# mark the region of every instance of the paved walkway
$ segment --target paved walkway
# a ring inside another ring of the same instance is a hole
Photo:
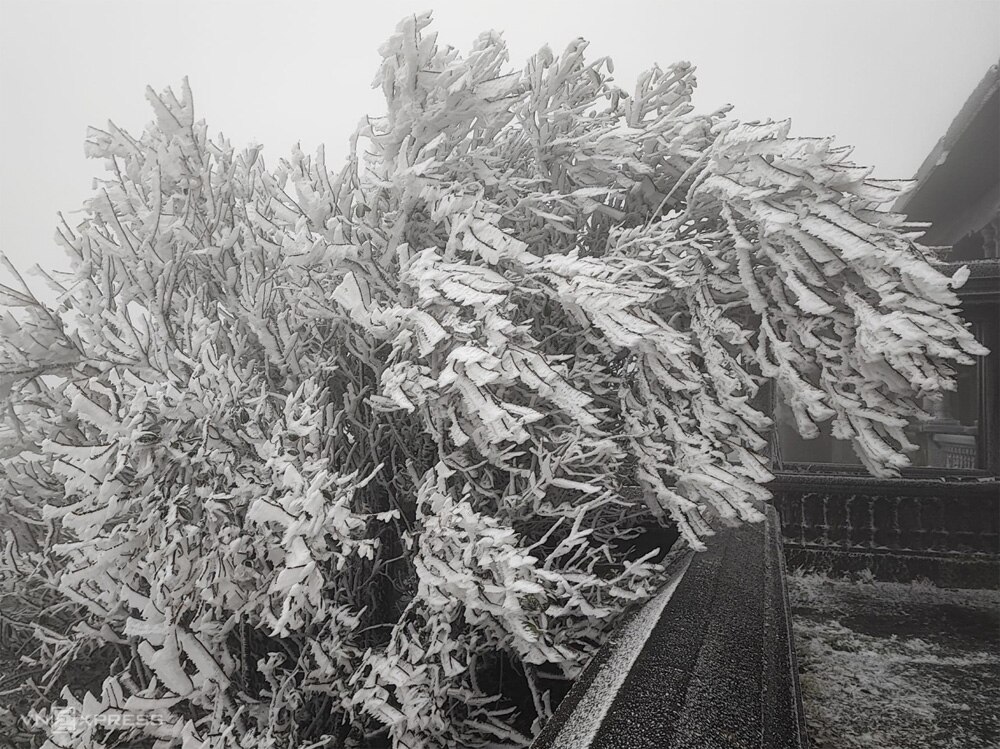
[[[682,555],[687,567],[673,589],[657,595],[611,637],[609,643],[598,652],[533,744],[531,749],[800,749],[800,718],[793,686],[794,678],[783,586],[783,570],[777,517],[769,507],[766,522],[718,529],[705,552]]]
[[[792,573],[788,580],[804,707],[810,738],[817,749],[995,749],[1000,746],[1000,591],[938,589],[929,585],[858,582]]]

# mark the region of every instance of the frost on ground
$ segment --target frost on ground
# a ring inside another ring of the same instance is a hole
[[[939,589],[922,583],[902,584],[836,579],[795,572],[788,579],[803,700],[812,746],[845,749],[936,749],[940,748],[989,749],[1000,745],[1000,591]]]

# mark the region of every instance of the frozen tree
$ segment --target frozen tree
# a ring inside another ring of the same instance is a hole
[[[626,607],[651,596],[660,581],[659,556],[628,551],[642,528],[673,524],[691,547],[701,548],[715,518],[757,521],[766,492],[769,418],[756,407],[758,390],[773,385],[807,438],[826,420],[875,475],[896,473],[914,447],[903,432],[924,399],[954,387],[952,366],[982,352],[956,312],[955,278],[936,272],[901,216],[885,211],[904,185],[875,179],[829,139],[791,137],[788,122],[738,123],[723,110],[699,115],[692,109],[693,69],[685,63],[644,73],[629,93],[614,85],[610,59],[586,60],[581,40],[556,57],[546,48],[512,73],[499,35],[483,34],[465,56],[437,43],[426,15],[406,19],[381,50],[386,114],[362,121],[340,172],[297,150],[268,169],[257,147],[238,151],[196,119],[190,91],[147,94],[156,116],[138,138],[112,125],[90,131],[87,152],[107,165],[79,227],[62,226],[58,238],[74,259],[71,278],[48,276],[59,301],[45,306],[22,283],[0,289],[8,311],[0,322],[0,512],[32,529],[29,540],[7,533],[0,582],[11,597],[30,588],[75,626],[34,625],[35,658],[52,682],[67,665],[104,655],[108,674],[99,693],[64,692],[53,707],[134,719],[120,723],[51,721],[48,746],[105,747],[124,736],[147,736],[159,747],[523,746],[552,711],[551,685],[576,676]]]

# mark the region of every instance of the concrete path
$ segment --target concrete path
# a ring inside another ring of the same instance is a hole
[[[708,550],[693,555],[668,601],[659,608],[627,671],[614,690],[601,687],[604,671],[615,670],[619,652],[634,638],[613,639],[597,654],[534,743],[532,749],[796,749],[801,746],[800,720],[789,636],[781,549],[773,510],[769,507],[767,522],[723,529],[708,541]],[[593,700],[596,691],[602,700]]]

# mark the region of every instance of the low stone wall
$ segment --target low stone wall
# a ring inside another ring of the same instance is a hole
[[[673,575],[663,591],[621,624],[606,646],[593,659],[531,747],[538,749],[796,749],[806,746],[786,591],[780,529],[773,507],[767,507],[765,522],[721,529],[709,540],[707,552],[676,555],[670,562]]]
[[[870,570],[877,579],[901,582],[924,577],[943,587],[1000,587],[1000,483],[989,481],[878,480],[863,476],[815,476],[783,473],[773,482],[774,504],[780,515],[788,566],[838,573]]]

